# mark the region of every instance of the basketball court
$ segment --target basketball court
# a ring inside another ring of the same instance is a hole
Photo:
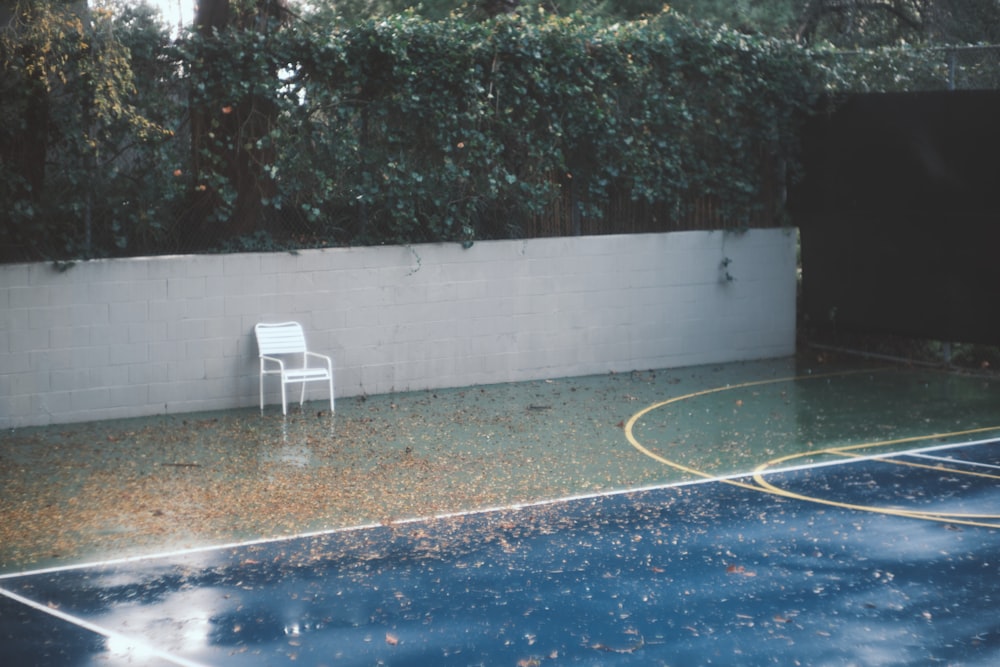
[[[460,495],[429,453],[423,465],[404,465],[416,478],[431,468],[459,504],[441,511],[331,525],[287,533],[190,544],[129,554],[112,547],[97,559],[97,540],[64,562],[42,562],[36,567],[7,567],[0,577],[0,652],[11,665],[428,665],[936,664],[991,665],[1000,661],[1000,560],[1000,389],[988,379],[901,368],[789,368],[766,364],[742,365],[443,392],[430,401],[425,393],[371,399],[405,422],[421,411],[461,417],[453,442],[473,437],[496,459],[507,453],[520,461],[526,477],[462,478],[482,495]],[[421,454],[423,430],[401,429],[387,447],[406,457]],[[312,440],[312,450],[287,446],[282,466],[307,466],[321,446]],[[358,402],[337,419],[371,415],[371,404]],[[284,428],[299,442],[293,419]],[[501,392],[503,400],[485,400],[488,392]],[[473,415],[477,400],[489,415]],[[496,419],[512,411],[518,416],[509,422]]]

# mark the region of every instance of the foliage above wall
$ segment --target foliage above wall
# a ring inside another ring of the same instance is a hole
[[[424,20],[408,14],[343,25],[308,16],[264,13],[265,4],[241,3],[238,19],[190,32],[171,42],[144,7],[78,15],[39,0],[22,3],[22,11],[0,37],[0,55],[5,73],[0,117],[0,261],[319,245],[454,241],[546,235],[781,225],[784,183],[795,175],[797,128],[818,94],[828,88],[830,69],[795,43],[688,21],[670,10],[648,19],[607,25],[578,16],[568,18],[503,16],[481,22]]]
[[[171,213],[161,205],[166,191],[151,182],[158,174],[144,170],[144,162],[167,157],[159,151],[174,138],[166,123],[164,95],[157,95],[157,104],[138,106],[137,77],[144,75],[141,49],[128,46],[155,48],[158,30],[128,33],[121,40],[121,20],[106,11],[79,12],[73,7],[40,2],[21,4],[0,33],[0,170],[0,260],[75,256],[86,245],[107,253],[126,249],[136,234],[153,234]]]

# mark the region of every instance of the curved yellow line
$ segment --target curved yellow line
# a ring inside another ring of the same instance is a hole
[[[1000,519],[1000,515],[992,514],[931,512],[927,511],[899,509],[872,505],[859,505],[828,500],[818,497],[799,494],[782,489],[764,480],[763,473],[768,469],[795,459],[812,457],[818,454],[826,454],[845,457],[857,456],[849,450],[869,449],[924,440],[962,436],[1000,430],[1000,427],[992,426],[965,430],[857,444],[853,445],[801,452],[777,458],[760,465],[754,471],[753,479],[760,489],[776,495],[857,510],[897,515],[930,520],[947,521],[985,527],[1000,527],[996,524],[983,523],[962,520]],[[876,456],[873,459],[897,465],[924,468],[957,474],[963,474],[997,479],[997,476],[982,473],[959,471],[912,463],[901,462]]]
[[[794,376],[747,382],[734,385],[712,388],[690,393],[652,404],[634,414],[626,423],[624,427],[625,436],[632,446],[647,456],[659,462],[684,472],[714,480],[717,476],[688,467],[660,456],[642,445],[635,437],[633,433],[634,425],[645,415],[664,406],[674,403],[720,392],[805,379],[816,379],[878,371],[880,369],[861,369],[863,370],[845,371],[814,375]],[[735,481],[736,486],[741,484]]]
[[[1000,515],[928,512],[870,505],[852,504],[792,492],[773,485],[764,479],[763,474],[768,469],[791,460],[825,454],[846,457],[859,455],[849,454],[852,450],[877,448],[937,438],[952,437],[999,430],[997,426],[979,428],[953,432],[910,437],[801,452],[776,458],[762,464],[755,469],[753,475],[754,484],[728,479],[721,479],[714,475],[666,458],[642,445],[635,436],[633,430],[637,422],[650,412],[670,404],[719,392],[777,383],[878,371],[879,368],[823,374],[788,377],[748,382],[703,390],[676,397],[652,404],[632,415],[624,426],[625,437],[633,447],[651,459],[685,473],[710,480],[714,479],[736,487],[767,493],[772,495],[846,509],[969,526],[992,528],[1000,528],[1000,523],[992,523],[980,519],[1000,519]],[[963,473],[950,469],[943,469],[950,473]],[[971,475],[994,476],[977,473],[966,473]],[[920,468],[919,464],[905,464]]]
[[[941,464],[933,465],[903,461],[896,459],[878,456],[873,459],[878,461],[895,465],[935,471],[943,473],[950,473],[959,476],[977,477],[987,479],[1000,480],[1000,475],[946,467]]]
[[[827,506],[860,511],[953,524],[991,528],[1000,528],[1000,524],[977,520],[981,518],[1000,518],[992,516],[977,517],[976,515],[949,514],[900,509],[880,506],[853,504],[830,500],[819,497],[799,494],[774,486],[759,478],[755,474],[754,479],[762,486],[745,485],[749,488],[781,497],[815,503]]]

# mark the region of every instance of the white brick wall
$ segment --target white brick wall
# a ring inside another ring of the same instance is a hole
[[[82,262],[61,273],[46,264],[0,266],[0,428],[245,406],[257,402],[257,352],[251,329],[257,321],[299,320],[304,325],[311,347],[335,356],[339,396],[691,365],[790,355],[795,349],[795,235],[793,230],[754,230],[744,233],[702,232],[481,242],[466,250],[455,244],[332,249],[286,253],[164,257]],[[735,281],[726,281],[720,263],[727,256]],[[318,388],[310,388],[309,397],[321,398]]]

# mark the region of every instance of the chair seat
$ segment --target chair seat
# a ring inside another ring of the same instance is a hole
[[[298,369],[294,368],[286,369],[283,374],[287,381],[306,379],[325,379],[331,375],[326,368],[310,368]]]

